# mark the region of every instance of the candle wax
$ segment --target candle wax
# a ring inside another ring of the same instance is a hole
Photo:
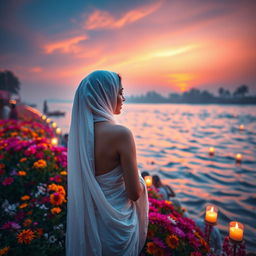
[[[205,220],[211,223],[215,223],[217,220],[217,213],[213,211],[206,211],[206,213]]]
[[[232,239],[236,241],[242,241],[243,237],[243,230],[241,228],[237,227],[230,227],[229,236]]]

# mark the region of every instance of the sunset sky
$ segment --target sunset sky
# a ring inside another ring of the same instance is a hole
[[[125,91],[127,95],[144,93],[150,90],[156,90],[164,95],[171,92],[181,92],[193,88],[205,89],[216,93],[219,87],[224,87],[232,91],[241,84],[247,84],[250,88],[251,93],[256,93],[256,0],[250,0],[164,0],[134,0],[130,1],[110,0],[99,1],[87,0],[68,1],[64,0],[8,0],[0,2],[0,28],[1,32],[0,51],[0,70],[12,70],[19,78],[21,82],[21,95],[24,100],[35,103],[40,102],[44,99],[72,99],[75,90],[79,83],[87,74],[96,69],[105,69],[115,71],[121,74]]]

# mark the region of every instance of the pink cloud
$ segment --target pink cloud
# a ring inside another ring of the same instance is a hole
[[[112,29],[124,27],[125,25],[130,24],[147,16],[154,12],[161,6],[162,2],[162,0],[151,5],[142,7],[142,8],[137,9],[129,11],[123,15],[123,16],[118,19],[115,19],[109,12],[105,11],[97,10],[92,13],[88,18],[85,24],[85,28],[89,30],[101,29],[108,28]]]
[[[50,54],[56,51],[58,51],[62,53],[77,53],[75,52],[79,51],[79,47],[76,45],[80,42],[88,39],[88,37],[86,36],[75,36],[77,37],[70,38],[65,40],[59,41],[53,43],[49,43],[44,46],[44,49],[46,54]]]
[[[36,67],[32,67],[30,70],[30,72],[37,73],[39,73],[43,71],[44,70],[40,67],[38,66],[34,66]]]

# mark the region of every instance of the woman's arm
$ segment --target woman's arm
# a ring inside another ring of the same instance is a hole
[[[127,194],[129,199],[135,201],[139,198],[141,193],[143,190],[143,186],[140,182],[139,179],[139,175],[137,166],[136,153],[136,148],[133,136],[130,130],[125,127],[121,126],[119,126],[117,146],[120,159],[121,166],[124,173],[124,178]]]

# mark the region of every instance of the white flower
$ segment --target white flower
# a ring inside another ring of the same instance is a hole
[[[50,236],[48,240],[50,244],[51,243],[54,243],[58,240],[54,237],[56,236],[51,235],[53,236]]]
[[[173,225],[177,225],[177,223],[174,219],[169,216],[168,217],[169,220]]]

